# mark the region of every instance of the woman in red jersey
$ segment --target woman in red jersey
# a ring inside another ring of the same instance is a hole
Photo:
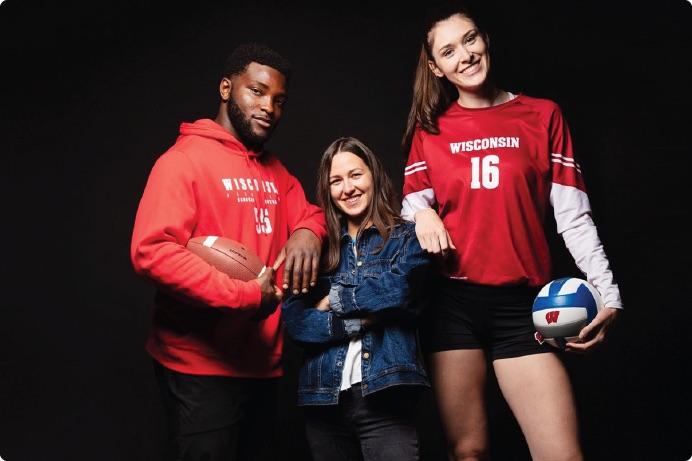
[[[496,87],[490,79],[489,37],[467,11],[457,5],[438,12],[428,23],[415,78],[413,100],[404,141],[410,155],[405,170],[403,216],[416,222],[416,232],[422,247],[431,253],[446,255],[444,273],[424,336],[439,411],[448,441],[450,460],[482,459],[487,456],[487,429],[484,393],[488,362],[492,363],[501,390],[524,433],[533,459],[580,460],[582,455],[578,439],[576,411],[569,379],[557,355],[535,339],[530,307],[539,289],[551,279],[550,256],[544,230],[545,214],[552,205],[558,229],[576,263],[600,293],[606,306],[580,334],[580,341],[567,344],[568,351],[589,351],[604,339],[607,329],[623,306],[592,217],[579,166],[574,159],[569,130],[555,102],[511,93]]]

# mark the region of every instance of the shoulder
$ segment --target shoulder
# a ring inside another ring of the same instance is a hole
[[[558,104],[554,101],[549,99],[532,97],[522,94],[517,97],[517,103],[527,107],[540,114],[548,118],[549,118],[556,114],[561,114],[561,110]]]
[[[218,142],[198,135],[180,135],[172,146],[157,158],[157,163],[165,166],[168,168],[190,168],[193,166],[204,165],[214,156],[209,154],[218,150]]]
[[[191,160],[188,154],[177,145],[179,144],[175,144],[156,159],[154,168],[161,170],[161,169],[168,170],[181,170],[188,169],[191,165]]]
[[[549,129],[562,123],[563,117],[560,106],[554,101],[549,99],[532,97],[521,94],[516,98],[517,104],[529,111],[538,119],[544,128]]]
[[[541,98],[530,96],[523,94],[521,94],[516,97],[517,102],[526,105],[533,107],[537,110],[542,110],[551,111],[559,108],[558,104],[554,101],[550,99],[545,98]]]
[[[397,225],[391,234],[396,236],[390,238],[390,250],[394,256],[396,264],[399,269],[411,270],[415,267],[422,267],[430,264],[431,259],[428,253],[421,247],[415,231],[415,223],[406,221]]]
[[[392,230],[390,235],[390,239],[397,241],[399,246],[402,248],[408,248],[407,252],[416,251],[421,251],[422,249],[418,241],[415,230],[415,223],[410,221],[403,221],[396,224]]]
[[[396,238],[405,237],[411,235],[411,233],[415,234],[415,223],[410,221],[401,220],[394,225],[391,230],[390,236]]]
[[[412,140],[415,144],[415,142],[420,142],[424,141],[427,137],[431,136],[433,134],[426,131],[419,123],[415,128]]]
[[[190,156],[194,156],[198,155],[203,156],[210,150],[214,150],[219,149],[220,145],[218,140],[206,137],[196,134],[180,134],[173,145],[170,149],[182,153],[184,153]]]
[[[408,236],[413,235],[415,235],[415,222],[403,220],[398,224],[397,223],[397,228],[401,229],[402,233]]]

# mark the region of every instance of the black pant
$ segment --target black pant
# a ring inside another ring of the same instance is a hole
[[[418,460],[418,440],[415,423],[415,410],[419,394],[419,390],[406,386],[397,386],[363,397],[360,385],[356,385],[340,393],[338,405],[312,406],[305,406],[306,431],[314,461],[413,461]]]
[[[169,434],[165,457],[165,461],[230,461],[239,460],[266,461],[276,459],[274,451],[276,408],[276,379],[254,379],[191,375],[173,371],[164,367],[155,361],[154,366],[168,420]]]

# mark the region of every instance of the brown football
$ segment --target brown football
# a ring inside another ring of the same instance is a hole
[[[187,249],[232,278],[247,281],[257,278],[261,273],[265,266],[261,259],[241,243],[224,237],[216,236],[199,236],[190,239],[186,245]]]

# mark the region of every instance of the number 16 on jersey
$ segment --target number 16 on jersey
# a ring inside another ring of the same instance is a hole
[[[483,157],[471,157],[471,189],[480,189],[481,187],[487,189],[493,189],[498,187],[499,183],[499,157],[496,155],[487,155]]]

